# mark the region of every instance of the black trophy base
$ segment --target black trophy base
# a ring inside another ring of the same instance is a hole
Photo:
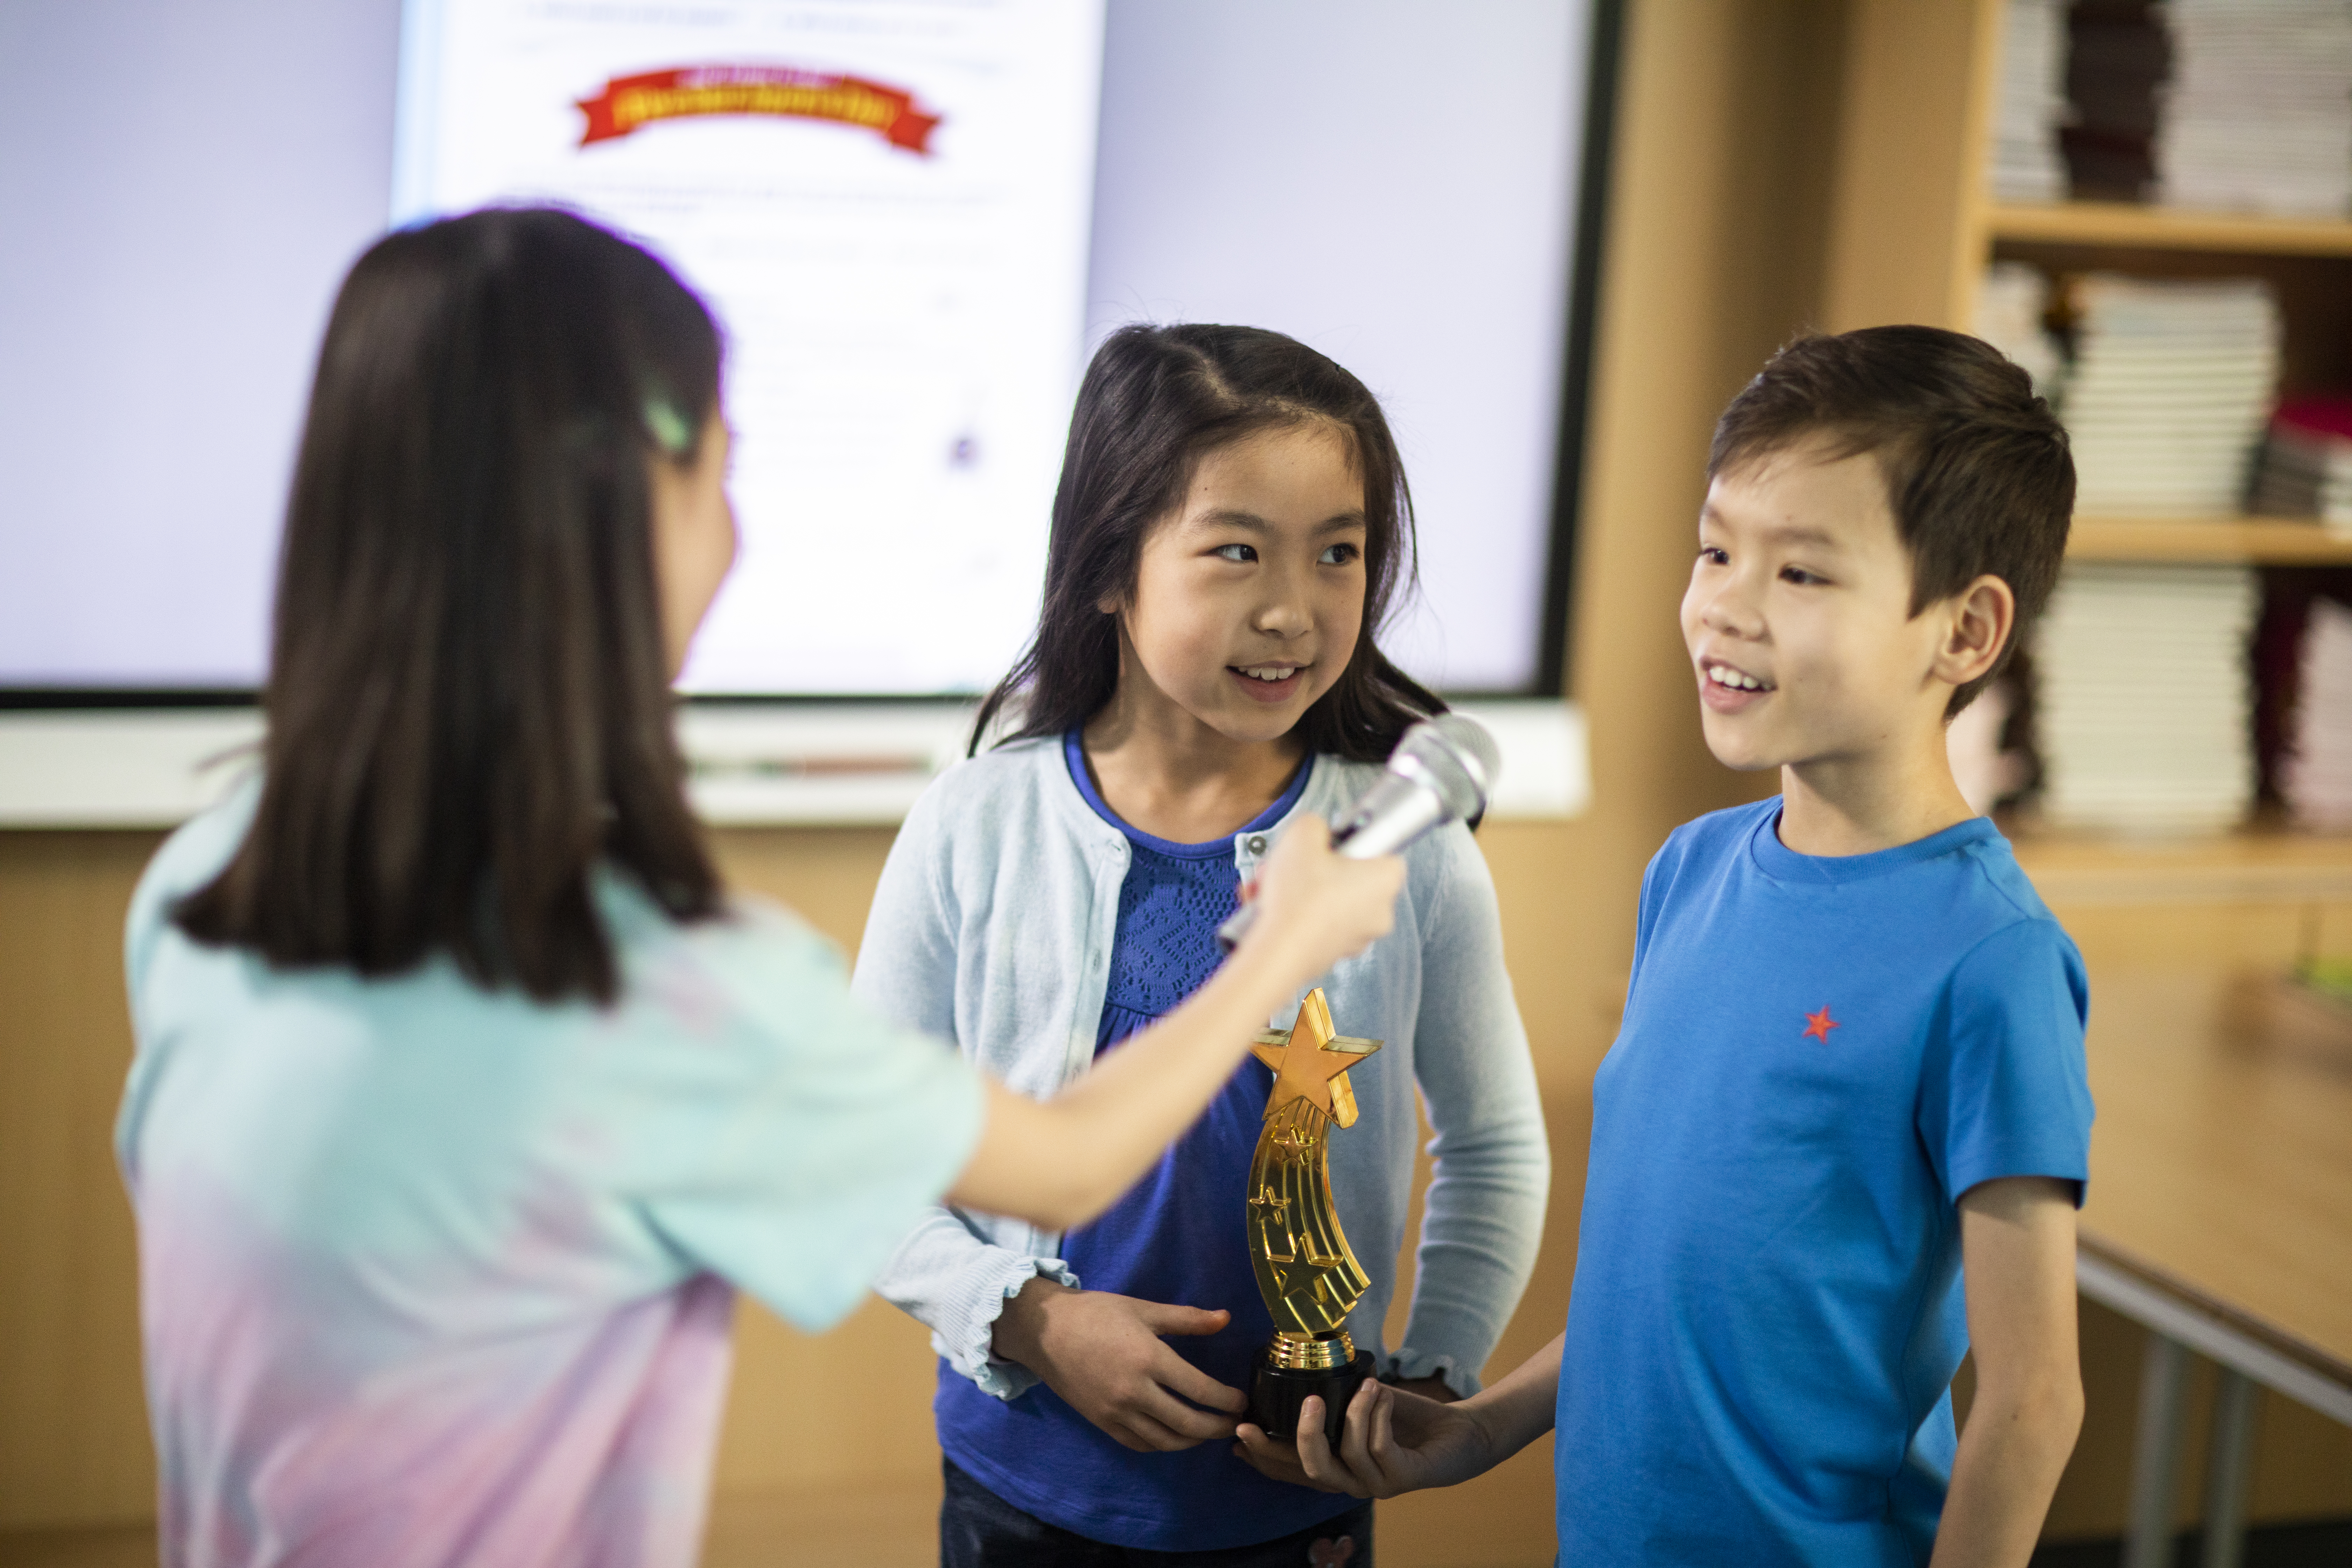
[[[1323,1370],[1299,1370],[1271,1365],[1268,1350],[1258,1357],[1252,1388],[1250,1418],[1275,1439],[1294,1439],[1305,1399],[1319,1395],[1324,1401],[1325,1436],[1335,1449],[1339,1444],[1347,1409],[1360,1386],[1374,1374],[1374,1359],[1369,1352],[1359,1350],[1348,1364]]]

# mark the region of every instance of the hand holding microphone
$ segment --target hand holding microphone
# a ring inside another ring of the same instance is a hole
[[[1370,859],[1401,851],[1429,830],[1456,819],[1474,819],[1485,812],[1499,771],[1499,755],[1491,736],[1481,725],[1459,714],[1447,713],[1412,725],[1389,757],[1384,774],[1331,826],[1330,845],[1343,858]],[[1217,932],[1220,944],[1230,952],[1254,923],[1261,904],[1255,901],[1244,904]]]

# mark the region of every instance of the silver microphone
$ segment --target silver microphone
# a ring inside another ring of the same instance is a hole
[[[1499,755],[1491,735],[1477,722],[1452,711],[1410,726],[1391,754],[1383,775],[1331,826],[1332,847],[1348,858],[1370,858],[1402,850],[1429,830],[1456,819],[1474,819],[1485,813],[1499,772]],[[1246,902],[1219,929],[1217,935],[1222,949],[1231,952],[1252,924],[1257,905]]]

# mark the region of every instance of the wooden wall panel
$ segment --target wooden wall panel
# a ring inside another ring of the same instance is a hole
[[[1980,263],[1982,191],[1979,174],[2003,0],[1855,0],[1851,9],[1838,152],[1839,193],[1829,236],[1825,326],[1832,331],[1880,324],[1916,322],[1965,329],[1973,317],[1972,291]]]
[[[159,839],[150,834],[0,834],[0,1530],[134,1521],[152,1515],[153,1471],[141,1388],[134,1246],[130,1209],[111,1158],[110,1125],[131,1050],[120,962],[121,918],[141,868]]]

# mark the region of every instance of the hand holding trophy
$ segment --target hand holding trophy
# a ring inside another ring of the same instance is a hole
[[[1373,1371],[1373,1357],[1355,1347],[1343,1324],[1370,1283],[1340,1229],[1328,1179],[1328,1140],[1334,1124],[1344,1131],[1357,1121],[1357,1104],[1346,1073],[1380,1048],[1381,1041],[1338,1036],[1321,988],[1306,996],[1292,1029],[1269,1029],[1256,1037],[1253,1051],[1277,1074],[1252,1163],[1246,1224],[1254,1272],[1276,1331],[1255,1369],[1250,1417],[1273,1438],[1294,1438],[1301,1405],[1308,1397],[1322,1397],[1326,1435],[1338,1446],[1350,1399]],[[1396,853],[1440,824],[1483,815],[1500,768],[1497,749],[1483,727],[1458,714],[1448,713],[1414,724],[1399,742],[1380,780],[1333,826],[1333,844],[1344,857]],[[1257,910],[1246,904],[1218,933],[1229,949],[1247,928]]]
[[[1276,1331],[1256,1364],[1251,1396],[1251,1418],[1275,1438],[1294,1437],[1301,1405],[1310,1395],[1323,1397],[1327,1436],[1338,1443],[1349,1401],[1374,1368],[1371,1354],[1357,1350],[1344,1324],[1370,1281],[1348,1244],[1335,1210],[1328,1173],[1328,1138],[1334,1124],[1344,1130],[1357,1121],[1357,1105],[1346,1073],[1380,1048],[1381,1041],[1337,1036],[1320,987],[1306,996],[1292,1029],[1265,1031],[1254,1044],[1254,1053],[1277,1074],[1251,1166],[1246,1226],[1254,1274]]]

